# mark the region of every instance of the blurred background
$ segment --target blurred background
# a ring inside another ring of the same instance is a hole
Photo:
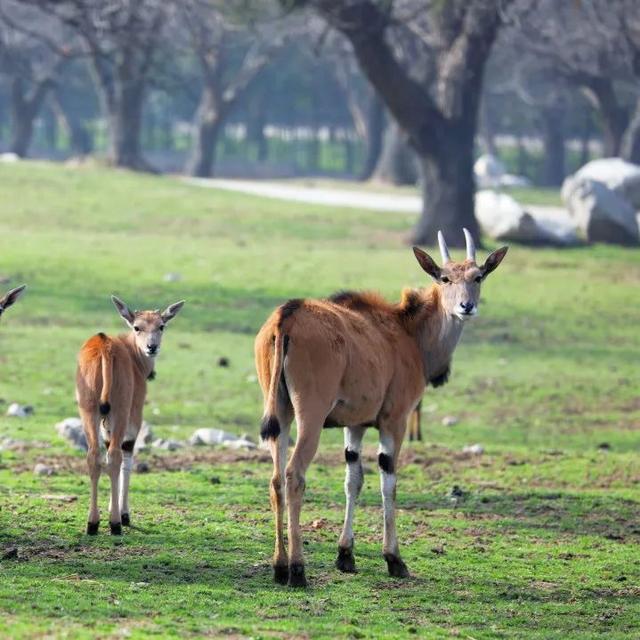
[[[462,244],[460,228],[464,224],[479,238],[480,228],[491,236],[537,243],[570,244],[581,238],[636,244],[640,195],[620,187],[621,164],[602,166],[584,176],[613,188],[634,210],[600,202],[607,197],[588,189],[606,212],[587,211],[575,183],[563,194],[573,222],[556,210],[536,211],[535,205],[561,205],[556,190],[566,177],[595,158],[618,157],[629,163],[640,163],[640,7],[635,0],[265,0],[110,0],[2,0],[0,7],[0,147],[6,160],[28,157],[64,161],[98,158],[118,167],[195,176],[263,179],[308,177],[401,185],[422,189],[422,217],[412,232],[414,242],[433,242],[437,227],[449,232],[452,244]],[[474,177],[480,187],[515,189],[515,199],[485,196],[477,201],[479,225],[474,217]],[[592,217],[627,218],[602,232]],[[406,207],[420,208],[419,202],[406,200]]]

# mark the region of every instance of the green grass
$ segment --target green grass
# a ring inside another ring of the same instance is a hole
[[[82,341],[99,330],[115,332],[123,328],[108,298],[113,291],[137,308],[156,307],[184,297],[189,302],[167,332],[145,414],[159,437],[187,438],[197,427],[212,426],[256,436],[262,401],[251,362],[253,336],[274,305],[293,296],[323,296],[339,288],[374,288],[397,300],[401,287],[426,282],[403,242],[411,217],[307,206],[190,187],[174,180],[98,169],[70,169],[34,163],[0,166],[0,274],[11,278],[4,288],[27,281],[29,290],[0,323],[0,398],[34,405],[36,414],[23,420],[0,417],[0,435],[25,441],[18,450],[0,452],[0,556],[14,552],[0,561],[0,637],[56,637],[87,638],[229,636],[233,637],[624,638],[640,636],[640,436],[638,345],[640,258],[638,251],[601,246],[561,251],[514,248],[485,286],[480,317],[467,330],[456,353],[452,380],[442,389],[428,391],[424,404],[425,444],[405,446],[398,483],[399,539],[413,578],[402,582],[387,577],[381,554],[381,516],[373,432],[367,436],[365,486],[356,518],[357,575],[340,575],[333,567],[344,502],[341,434],[335,429],[323,434],[321,454],[309,471],[303,518],[310,589],[296,592],[272,584],[269,565],[274,533],[268,501],[269,457],[263,452],[239,454],[223,450],[185,449],[170,455],[143,451],[152,472],[133,476],[131,500],[135,527],[119,539],[84,536],[89,489],[82,456],[55,435],[54,423],[75,413],[73,384],[75,355]],[[37,461],[55,466],[58,474],[47,478],[32,475]],[[454,507],[446,496],[456,483],[466,491],[466,499]],[[477,441],[485,447],[485,455],[467,458],[460,449]],[[103,477],[101,497],[104,523],[108,483]],[[181,282],[164,282],[166,272],[180,272]],[[460,419],[453,428],[441,425],[446,414]],[[216,366],[220,355],[231,359],[228,369]]]

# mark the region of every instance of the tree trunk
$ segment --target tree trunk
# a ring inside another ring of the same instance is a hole
[[[360,174],[359,179],[363,181],[369,180],[372,176],[374,172],[382,150],[384,126],[385,117],[383,103],[375,93],[371,99],[367,115],[367,134],[365,143],[366,147],[365,156],[362,170]]]
[[[78,155],[83,156],[90,154],[93,150],[93,141],[91,135],[86,126],[74,111],[74,106],[66,101],[64,92],[57,90],[53,93],[53,103],[52,107],[68,132],[71,150]]]
[[[441,229],[449,246],[466,246],[462,229],[465,226],[475,238],[479,238],[479,228],[476,220],[474,207],[475,185],[473,170],[473,146],[475,131],[475,122],[471,121],[448,126],[446,137],[448,144],[434,145],[431,150],[420,158],[422,174],[423,208],[421,216],[413,231],[411,241],[415,244],[434,244],[437,240],[437,232]]]
[[[621,145],[621,157],[629,162],[636,164],[640,164],[640,98],[637,99],[634,111],[623,137]]]
[[[222,115],[219,110],[216,92],[212,87],[204,87],[196,117],[196,129],[194,134],[192,152],[187,168],[187,174],[198,177],[209,177],[213,175],[217,143],[222,122]]]
[[[628,122],[628,114],[624,108],[619,105],[610,79],[594,79],[585,89],[587,97],[591,103],[598,111],[602,123],[604,153],[605,157],[615,157],[619,155],[623,135]]]
[[[395,121],[390,119],[385,130],[381,153],[373,176],[375,180],[396,185],[411,185],[416,184],[418,177],[415,153],[409,144],[406,136]]]
[[[563,121],[564,119],[564,111],[562,107],[550,107],[542,109],[541,115],[543,127],[544,149],[544,155],[541,180],[542,186],[560,186],[565,176],[565,145]]]
[[[122,86],[118,91],[109,113],[109,160],[114,166],[139,170],[149,170],[149,166],[142,157],[140,142],[144,93],[141,87],[137,85]]]
[[[21,157],[26,157],[33,135],[34,121],[43,103],[47,93],[52,85],[52,81],[48,79],[41,82],[33,91],[30,97],[25,96],[24,81],[19,77],[13,79],[11,83],[11,112],[12,126],[10,146],[10,151]]]

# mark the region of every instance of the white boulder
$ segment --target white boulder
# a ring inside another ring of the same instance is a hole
[[[567,246],[577,244],[578,240],[574,226],[566,216],[547,216],[540,218],[527,211],[510,195],[489,190],[481,190],[476,193],[475,203],[476,217],[483,232],[494,240],[522,242],[528,244]]]
[[[566,179],[562,189],[562,197],[570,214],[577,224],[580,235],[588,241],[627,245],[637,245],[640,241],[638,218],[634,206],[627,200],[622,187],[614,189],[608,187],[606,183],[580,175],[580,171]]]
[[[572,181],[578,181],[591,180],[599,182],[617,193],[636,210],[640,210],[640,166],[625,161],[620,158],[604,158],[591,161],[584,165],[574,174],[566,179],[563,185],[563,199],[565,199],[565,187],[570,190]]]

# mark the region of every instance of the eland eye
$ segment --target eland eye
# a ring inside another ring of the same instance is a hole
[[[160,327],[159,325],[159,331],[163,332],[162,331],[164,330],[165,326],[165,325],[161,325]]]
[[[441,282],[444,283],[449,283],[450,281],[448,277],[444,276],[441,277]]]
[[[133,327],[135,332],[140,332],[141,330],[142,329],[138,326],[135,326]]]
[[[479,276],[475,278],[475,282],[478,283],[480,283],[482,280],[482,276]]]

